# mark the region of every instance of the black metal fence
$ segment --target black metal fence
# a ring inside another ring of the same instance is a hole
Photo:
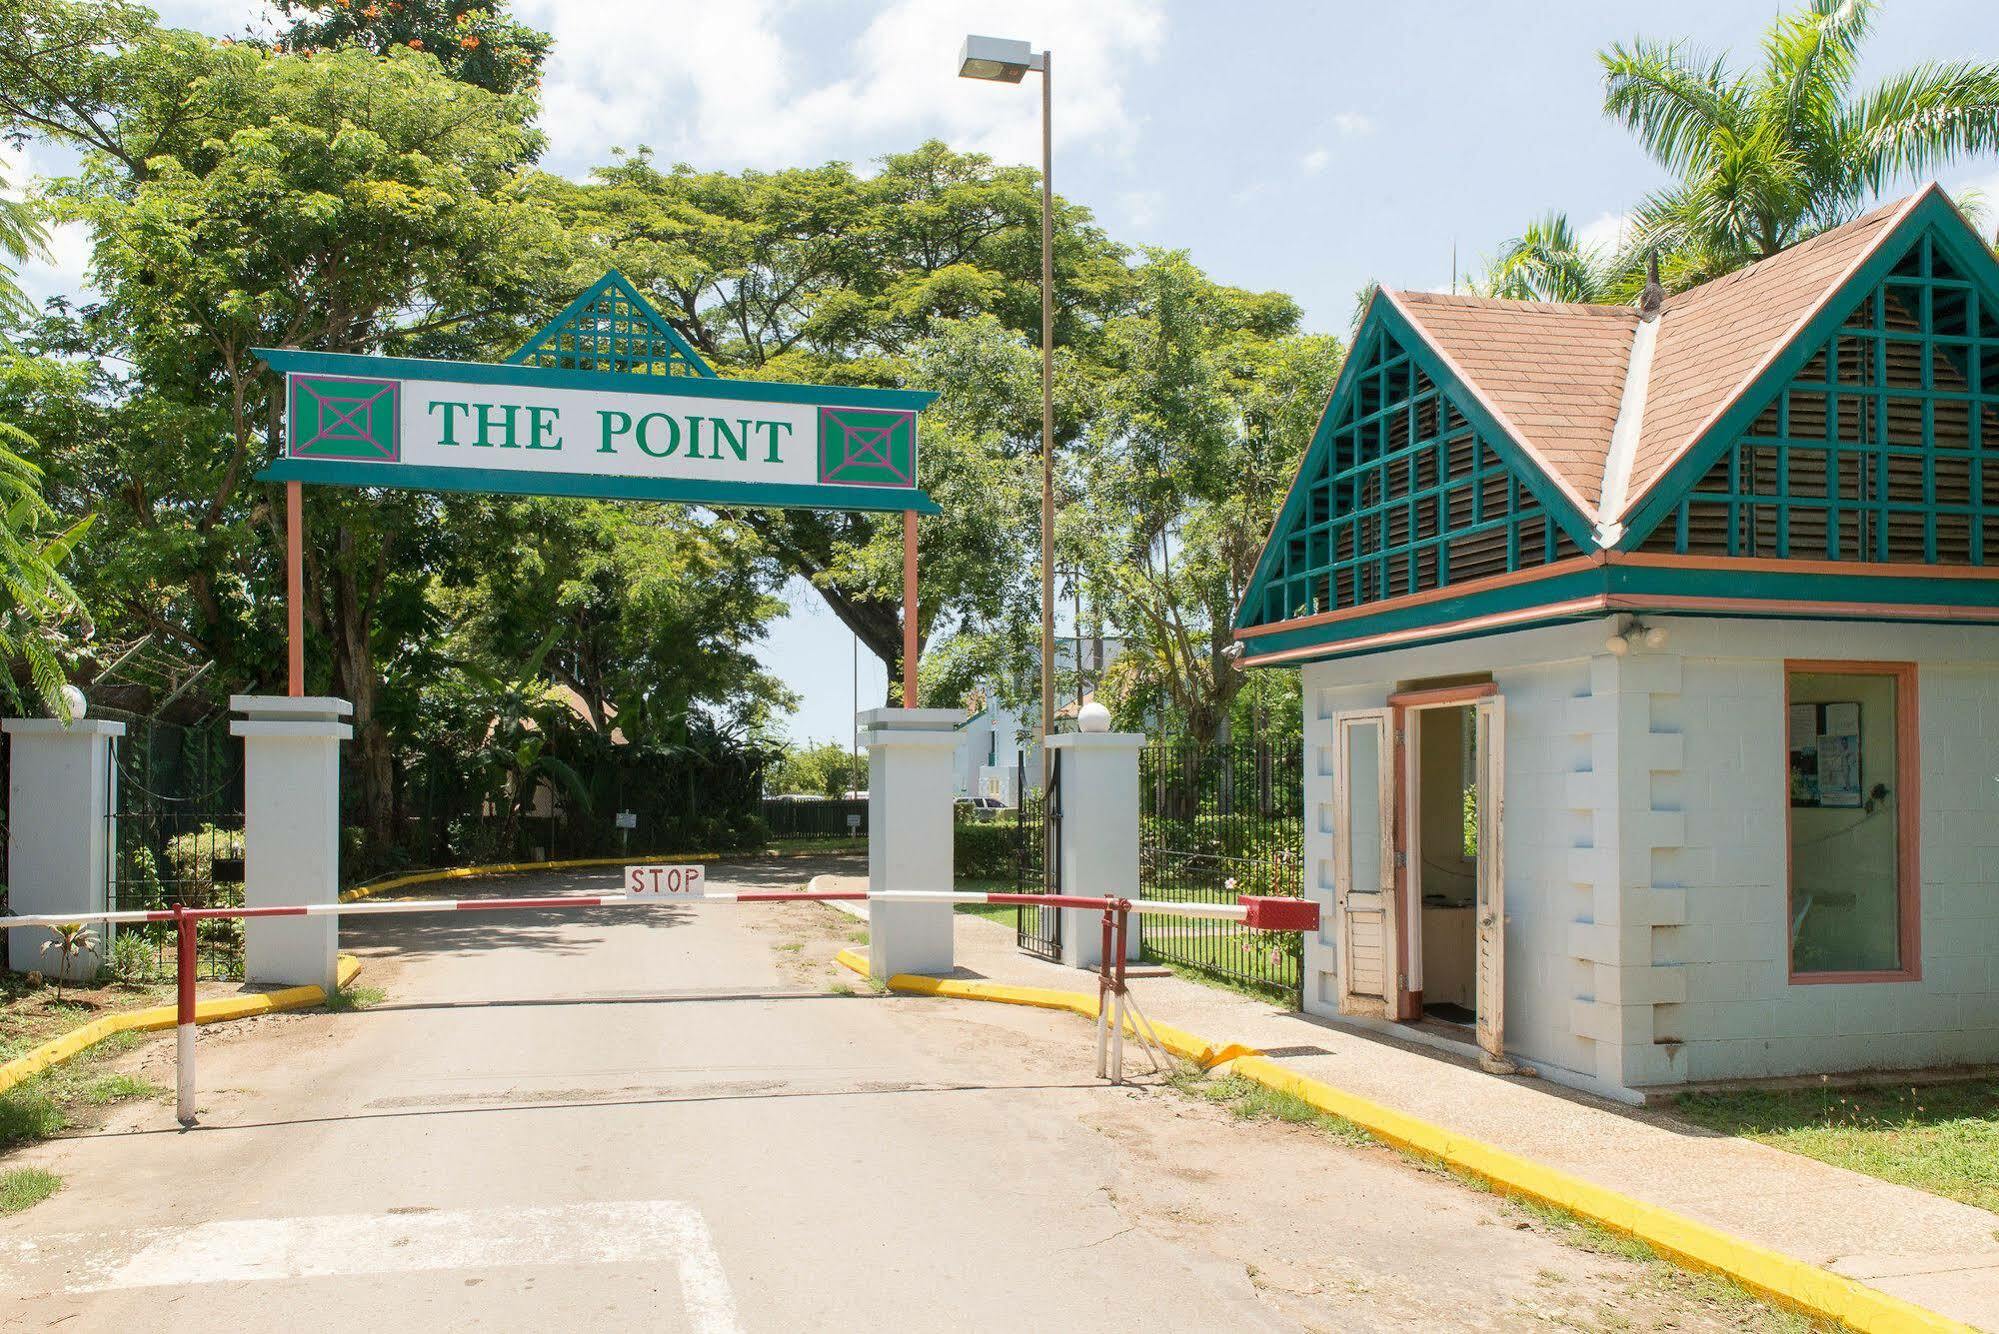
[[[1302,745],[1292,742],[1221,745],[1169,744],[1145,748],[1140,762],[1140,886],[1143,897],[1184,902],[1233,903],[1242,894],[1293,896],[1302,895]],[[1302,985],[1302,941],[1297,935],[1256,932],[1230,921],[1140,915],[1141,942],[1146,960],[1180,965],[1298,1001]]]
[[[1024,757],[1017,758],[1016,791],[1019,801],[1011,814],[1015,841],[1015,884],[1017,893],[1061,892],[1060,865],[1062,806],[1062,767],[1057,763],[1046,798],[1028,790]],[[1016,907],[1016,946],[1040,957],[1059,961],[1062,953],[1061,910],[1036,904]]]
[[[762,817],[772,837],[785,838],[824,839],[864,838],[868,832],[869,801],[864,798],[844,799],[797,799],[782,797],[767,797],[762,800]]]
[[[126,719],[127,734],[116,742],[116,787],[107,829],[109,899],[112,910],[159,909],[182,903],[190,907],[241,906],[244,898],[243,743],[229,735],[226,716],[189,727],[135,716]],[[119,927],[108,949],[113,971],[136,977],[165,973],[171,967],[172,927],[160,924]],[[238,920],[209,920],[197,925],[197,961],[201,977],[232,979],[243,976],[243,923]]]

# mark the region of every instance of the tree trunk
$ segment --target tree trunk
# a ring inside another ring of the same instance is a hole
[[[332,573],[333,612],[330,623],[337,689],[353,705],[354,731],[353,759],[361,796],[361,824],[369,846],[379,849],[390,847],[394,837],[394,765],[388,732],[378,716],[379,676],[370,638],[372,598],[361,586],[354,564],[354,544],[351,532],[343,527],[337,537],[337,556]],[[387,560],[386,551],[377,560]]]

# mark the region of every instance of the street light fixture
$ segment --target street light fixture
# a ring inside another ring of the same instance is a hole
[[[1052,244],[1053,240],[1051,107],[1052,52],[1033,52],[1028,41],[969,35],[961,48],[958,71],[961,77],[1018,85],[1030,71],[1042,75],[1042,204],[1041,208],[1042,388],[1041,625],[1041,709],[1042,790],[1045,801],[1052,782],[1053,757],[1047,743],[1053,731],[1054,699],[1054,527],[1052,362],[1053,286]],[[1054,869],[1044,854],[1044,884],[1051,884]],[[1044,822],[1052,840],[1052,821]]]

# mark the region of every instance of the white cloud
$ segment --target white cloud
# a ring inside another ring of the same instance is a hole
[[[89,233],[81,222],[48,227],[45,249],[17,265],[17,284],[30,299],[38,303],[58,295],[77,298],[87,290],[86,273],[91,251]],[[16,200],[27,197],[36,175],[56,168],[51,164],[39,164],[28,149],[0,141],[0,177],[6,181],[5,196]]]
[[[1336,131],[1344,138],[1359,138],[1370,134],[1374,128],[1374,123],[1370,117],[1362,113],[1349,111],[1337,113],[1332,117],[1332,123]]]
[[[1303,172],[1309,175],[1321,172],[1329,164],[1331,154],[1325,147],[1315,147],[1301,156],[1300,165]]]
[[[522,0],[518,15],[553,32],[557,48],[543,88],[554,163],[573,168],[603,161],[612,145],[651,143],[665,156],[716,167],[788,165],[833,155],[859,159],[910,146],[929,134],[1012,162],[1039,161],[1040,138],[1036,75],[1018,89],[959,79],[954,60],[965,33],[1020,34],[1053,51],[1056,145],[1093,140],[1127,147],[1139,128],[1126,107],[1125,70],[1158,54],[1166,27],[1159,0],[1103,0],[1084,6],[1053,0],[888,0],[830,62],[786,34],[799,12],[780,0],[732,0],[724,4],[669,0],[577,4],[572,0]],[[840,72],[815,84],[800,71],[808,54]]]
[[[1126,191],[1118,196],[1118,202],[1122,208],[1126,219],[1133,228],[1141,230],[1150,228],[1158,221],[1164,200],[1163,192],[1155,190]]]
[[[1577,238],[1585,249],[1596,249],[1608,252],[1617,250],[1622,244],[1632,223],[1632,215],[1628,213],[1604,212],[1579,229]]]
[[[1945,186],[1947,193],[1964,207],[1972,222],[1990,238],[1994,226],[1999,224],[1999,170],[1984,175],[1964,178]]]

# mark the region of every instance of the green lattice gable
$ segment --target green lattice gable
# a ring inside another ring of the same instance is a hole
[[[716,376],[699,354],[622,275],[613,269],[507,359],[509,363],[572,370],[632,372],[659,375]]]
[[[1624,545],[1646,550],[1694,555],[1999,567],[1999,266],[1958,220],[1942,218],[1928,225],[1906,226],[1878,255],[1879,274],[1865,274],[1828,307],[1824,332],[1807,331],[1790,357],[1802,365],[1745,397],[1746,422],[1732,427],[1686,470],[1649,532],[1636,530]]]
[[[1386,303],[1377,299],[1263,554],[1236,623],[1240,629],[1367,605],[1580,556],[1588,525],[1570,506],[1558,515],[1559,493],[1434,358],[1413,330],[1383,313]]]

